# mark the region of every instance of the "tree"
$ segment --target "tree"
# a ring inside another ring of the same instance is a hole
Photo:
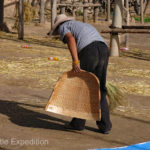
[[[45,0],[40,0],[40,23],[44,23],[45,21],[45,16],[44,12],[45,8]]]
[[[24,0],[19,0],[19,19],[18,32],[18,39],[23,40],[24,36]]]
[[[4,12],[4,0],[1,0],[0,3],[0,24],[3,24]]]
[[[0,0],[0,31],[10,32],[6,24],[5,22],[4,24],[4,0]]]
[[[54,24],[54,21],[57,15],[57,0],[51,0],[51,29]]]

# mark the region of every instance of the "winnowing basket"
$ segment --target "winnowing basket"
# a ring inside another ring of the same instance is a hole
[[[88,72],[83,71],[79,73],[76,73],[72,71],[68,71],[63,74],[56,84],[53,91],[51,95],[48,103],[45,109],[47,111],[63,115],[85,119],[92,120],[100,120],[101,116],[101,112],[99,108],[100,98],[99,81],[97,77],[93,74]]]

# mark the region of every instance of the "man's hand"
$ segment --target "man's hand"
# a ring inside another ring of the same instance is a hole
[[[75,72],[81,72],[80,65],[80,63],[77,64],[73,63],[72,66],[72,70]]]

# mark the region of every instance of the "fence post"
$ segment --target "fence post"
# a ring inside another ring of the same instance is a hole
[[[74,6],[72,12],[74,19],[76,16],[76,8]]]
[[[123,10],[124,0],[115,0],[115,10],[113,16],[112,26],[118,28],[122,28],[122,20]]]
[[[44,23],[45,19],[44,11],[45,9],[45,0],[40,0],[40,23]]]
[[[127,13],[126,18],[126,24],[129,25],[129,20],[130,16],[129,11],[129,0],[126,0],[126,3],[125,4],[127,12],[125,13]]]
[[[141,19],[140,19],[142,24],[144,24],[144,16],[143,11],[144,13],[143,8],[143,0],[141,0],[140,3],[140,9]]]
[[[83,10],[83,22],[87,22],[88,18],[88,7],[84,7]],[[89,1],[85,0],[83,1],[86,6],[86,2],[87,4],[88,2]]]
[[[113,15],[113,19],[112,26],[115,28],[122,28],[122,16],[123,12],[124,0],[116,0],[115,3],[115,10]],[[111,35],[110,50],[110,56],[119,56],[119,48],[120,50],[119,40],[118,33],[116,34],[112,33]]]
[[[0,5],[0,24],[3,24],[4,14],[4,0],[1,0]]]
[[[24,0],[19,0],[19,19],[18,32],[18,39],[23,40],[24,36]]]
[[[107,16],[106,20],[109,21],[110,21],[110,0],[107,0]]]
[[[94,7],[94,22],[96,23],[98,20],[99,9],[96,5],[96,7]],[[98,3],[97,2],[97,0],[94,0],[94,4]]]
[[[51,0],[51,28],[52,30],[52,26],[54,25],[54,23],[57,13],[57,8],[56,3],[57,5],[57,0]]]
[[[126,25],[129,25],[129,0],[126,0],[125,7],[126,5]],[[129,43],[129,35],[130,34],[126,33],[125,38],[125,47],[127,47],[128,49]]]
[[[60,12],[61,14],[65,14],[65,6],[61,6],[60,8]],[[65,4],[65,1],[63,0],[61,0],[61,4]]]

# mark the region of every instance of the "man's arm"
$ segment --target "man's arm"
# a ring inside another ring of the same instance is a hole
[[[73,35],[70,33],[70,32],[66,34],[65,37],[64,37],[67,42],[67,44],[71,54],[73,63],[73,71],[78,72],[82,71],[81,70],[80,67],[80,63],[78,57],[77,48],[75,39]]]

